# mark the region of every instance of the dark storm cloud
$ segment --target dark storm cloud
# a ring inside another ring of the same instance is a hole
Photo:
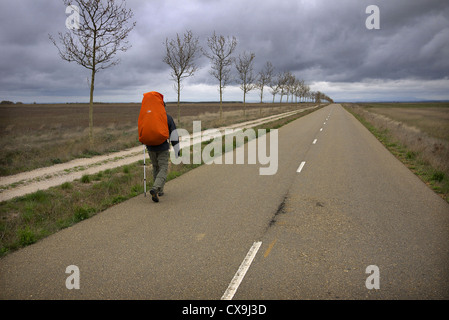
[[[355,83],[360,81],[413,79],[417,81],[446,79],[449,75],[449,7],[448,1],[428,0],[338,0],[305,1],[291,0],[197,0],[154,0],[150,1],[128,0],[126,5],[133,10],[137,25],[129,37],[129,42],[132,46],[127,52],[118,54],[122,62],[117,66],[99,73],[96,82],[96,95],[118,93],[129,96],[139,96],[143,87],[162,87],[171,89],[170,71],[163,61],[165,40],[189,30],[199,37],[201,45],[206,48],[206,39],[214,32],[227,36],[234,36],[239,40],[235,56],[244,51],[250,51],[256,53],[255,68],[256,73],[268,61],[272,62],[278,72],[289,71],[310,83],[316,82]],[[36,1],[0,1],[0,40],[2,47],[0,54],[0,98],[17,97],[24,91],[29,95],[52,96],[69,96],[87,91],[88,71],[74,63],[68,63],[60,59],[56,49],[48,38],[48,33],[56,37],[58,32],[65,32],[65,8],[61,1],[48,0]],[[209,61],[203,56],[197,61],[201,68],[194,77],[188,79],[188,84],[215,84],[215,80],[209,73]],[[380,30],[366,30],[366,6],[376,4],[380,9]]]

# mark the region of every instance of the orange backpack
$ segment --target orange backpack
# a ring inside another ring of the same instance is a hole
[[[167,116],[163,100],[163,95],[157,92],[153,91],[152,92],[144,93],[144,95],[138,120],[138,125],[139,141],[144,144],[150,146],[156,146],[161,144],[169,138],[169,130],[167,120]]]

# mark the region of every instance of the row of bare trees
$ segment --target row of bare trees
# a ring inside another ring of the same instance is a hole
[[[287,72],[274,76],[274,68],[271,63],[267,62],[263,69],[255,76],[253,68],[255,54],[246,52],[235,58],[233,54],[237,46],[237,41],[235,37],[226,37],[215,33],[207,39],[207,49],[203,49],[199,44],[199,39],[193,35],[192,31],[187,31],[182,35],[177,34],[176,38],[165,42],[166,53],[163,61],[171,67],[171,76],[175,83],[175,88],[178,94],[178,112],[177,121],[180,122],[180,96],[183,79],[194,75],[198,69],[197,60],[203,53],[211,62],[211,74],[219,81],[220,103],[220,121],[222,117],[223,89],[233,80],[231,70],[234,64],[238,74],[240,86],[243,92],[244,112],[246,107],[246,94],[257,87],[260,91],[261,102],[263,102],[263,91],[266,86],[270,87],[273,95],[273,103],[275,94],[281,93],[281,102],[284,95],[290,95],[305,99],[310,98],[311,93],[304,81],[297,80],[291,73]],[[59,43],[49,34],[50,39],[57,48],[61,58],[69,62],[74,62],[91,71],[90,87],[89,134],[92,147],[93,145],[93,101],[95,77],[98,72],[118,64],[120,59],[114,58],[119,51],[126,51],[130,46],[127,41],[128,36],[135,26],[137,22],[132,22],[133,14],[132,10],[126,8],[125,0],[63,0],[65,7],[79,10],[79,12],[67,12],[78,16],[76,27],[64,34],[59,32]],[[315,100],[323,99],[330,100],[326,95],[315,93]]]
[[[292,73],[288,71],[275,75],[273,65],[268,61],[258,73],[254,74],[254,65],[255,53],[245,51],[235,58],[233,54],[237,46],[237,41],[235,37],[226,37],[215,33],[206,40],[208,49],[204,49],[200,46],[198,37],[194,37],[192,31],[187,31],[182,35],[177,34],[175,39],[166,39],[165,45],[166,53],[163,61],[171,67],[171,77],[175,82],[174,86],[178,95],[178,124],[180,117],[180,96],[183,78],[192,76],[199,68],[196,62],[202,52],[211,62],[211,74],[219,81],[220,107],[220,121],[222,117],[223,90],[233,78],[231,71],[234,64],[237,72],[240,88],[243,92],[244,116],[246,112],[246,94],[255,89],[260,89],[260,102],[263,103],[264,88],[269,87],[274,100],[276,95],[280,93],[280,103],[285,95],[287,104],[291,95],[291,103],[295,97],[295,102],[313,101],[317,102],[324,100],[331,102],[331,98],[320,92],[312,92],[304,80],[297,79]]]
[[[198,69],[196,60],[203,53],[211,62],[211,69],[210,73],[219,81],[220,105],[220,121],[222,118],[222,103],[223,91],[227,84],[232,80],[231,75],[231,67],[234,62],[234,58],[232,55],[237,45],[237,41],[235,37],[225,37],[214,33],[211,37],[207,39],[207,45],[210,50],[205,50],[200,46],[198,37],[194,37],[191,31],[187,31],[182,35],[177,34],[175,39],[168,40],[168,37],[165,44],[166,52],[163,61],[169,65],[171,69],[171,77],[175,82],[175,86],[178,96],[178,114],[177,121],[180,122],[180,94],[182,86],[182,80],[187,77],[192,76]]]
[[[284,94],[286,97],[286,103],[289,103],[289,97],[291,96],[290,102],[293,103],[293,99],[295,99],[295,103],[303,102],[312,101],[319,103],[323,100],[327,101],[331,103],[334,101],[325,94],[319,91],[311,91],[310,86],[306,84],[304,80],[298,79],[290,72],[288,70],[287,72],[279,73],[269,84],[270,90],[273,97],[273,103],[275,98],[276,94],[280,94],[280,100],[281,104]]]

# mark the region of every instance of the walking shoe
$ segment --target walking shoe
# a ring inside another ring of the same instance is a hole
[[[159,202],[158,194],[157,190],[153,189],[152,190],[151,188],[150,193],[152,196],[152,200],[155,202]]]
[[[163,191],[159,191],[158,194],[158,196],[163,196],[164,194],[164,192]]]

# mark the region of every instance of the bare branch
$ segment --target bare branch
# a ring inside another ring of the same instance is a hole
[[[212,69],[211,74],[220,81],[222,89],[225,88],[230,79],[231,66],[234,60],[235,59],[231,56],[237,45],[237,41],[235,37],[229,38],[231,37],[218,36],[214,33],[207,41],[210,52],[204,51],[204,55],[210,59],[212,64]]]
[[[193,37],[192,31],[187,31],[183,36],[182,40],[178,33],[175,39],[170,40],[166,39],[166,54],[163,60],[166,63],[172,68],[172,79],[176,81],[193,75],[198,70],[198,66],[196,65],[195,60],[198,56],[201,49],[198,38]]]
[[[198,38],[193,36],[192,31],[185,31],[182,40],[178,33],[175,39],[170,40],[166,39],[165,45],[166,49],[166,54],[163,60],[165,63],[169,65],[172,70],[171,77],[175,82],[174,87],[178,94],[178,124],[180,120],[180,93],[182,86],[181,82],[184,78],[192,76],[199,69],[195,61],[201,51]]]
[[[244,52],[243,54],[239,56],[238,60],[236,62],[236,69],[237,69],[240,81],[240,87],[244,94],[243,98],[244,106],[244,116],[246,113],[246,94],[256,87],[255,82],[255,77],[253,73],[253,61],[255,57],[255,53],[248,53]]]
[[[230,37],[225,38],[223,35],[217,36],[214,30],[213,35],[207,40],[207,44],[209,48],[209,51],[203,51],[203,54],[211,60],[211,69],[210,73],[219,81],[220,103],[220,121],[222,118],[222,93],[227,84],[231,79],[231,67],[233,63],[234,59],[232,55],[237,45],[237,41],[235,37],[230,38]]]
[[[75,62],[87,69],[91,70],[89,118],[90,138],[91,146],[93,146],[93,97],[95,78],[95,74],[100,70],[109,68],[119,63],[120,59],[114,59],[118,51],[125,51],[130,47],[126,39],[131,31],[135,26],[137,22],[129,23],[133,16],[133,11],[126,9],[124,0],[120,3],[114,0],[64,0],[64,6],[75,5],[79,8],[79,28],[66,32],[65,34],[59,33],[59,45],[50,34],[49,38],[56,47],[61,58],[69,62]]]
[[[63,0],[66,6],[74,4],[80,8],[80,27],[64,34],[59,33],[60,46],[58,45],[53,37],[49,35],[50,40],[57,48],[61,58],[69,62],[74,62],[90,70],[96,72],[102,69],[106,69],[119,63],[119,59],[113,60],[118,51],[126,51],[130,47],[126,39],[131,31],[135,27],[136,21],[128,25],[128,23],[133,16],[133,11],[126,9],[124,0],[118,4],[113,0],[100,1],[98,0]]]
[[[257,81],[256,86],[262,91],[260,92],[261,104],[263,101],[263,91],[265,86],[271,84],[274,70],[273,64],[272,66],[271,62],[267,61],[263,69],[259,72]]]

